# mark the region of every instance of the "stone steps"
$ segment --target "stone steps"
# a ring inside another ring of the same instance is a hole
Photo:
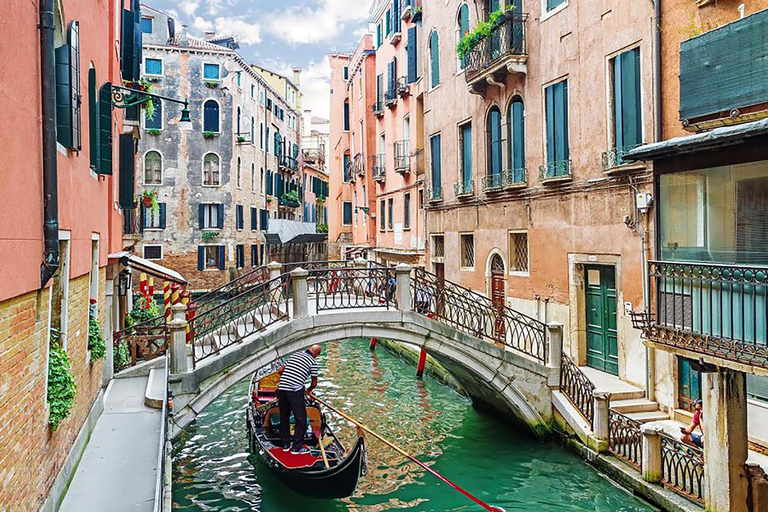
[[[145,390],[144,397],[144,402],[146,406],[156,409],[162,409],[164,397],[164,385],[163,378],[164,368],[153,368],[150,371]]]
[[[612,398],[609,407],[623,414],[641,412],[650,412],[659,410],[659,406],[657,402],[648,400],[644,398],[623,399],[616,400]]]
[[[646,423],[654,421],[667,420],[669,419],[669,415],[658,409],[654,411],[632,412],[624,414],[629,418],[642,423]]]

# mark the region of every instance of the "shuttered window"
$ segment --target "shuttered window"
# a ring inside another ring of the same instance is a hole
[[[237,245],[236,248],[236,268],[243,268],[245,265],[245,256],[244,245]]]
[[[380,229],[381,231],[385,231],[386,227],[386,216],[387,218],[386,209],[386,204],[385,200],[382,199],[380,202]]]
[[[501,123],[501,113],[497,107],[493,107],[488,114],[486,130],[487,158],[487,174],[495,178],[501,176],[502,158]],[[493,183],[494,186],[502,185],[499,179],[498,184],[494,178]]]
[[[217,81],[221,79],[220,72],[220,64],[203,63],[203,79],[210,81]]]
[[[198,218],[200,229],[222,229],[224,225],[224,205],[222,204],[203,203],[199,205]]]
[[[431,162],[431,167],[432,189],[434,192],[441,191],[441,136],[439,134],[431,136],[430,140]]]
[[[404,214],[403,229],[408,230],[411,226],[411,193],[404,193]]]
[[[145,75],[162,76],[163,74],[163,60],[156,58],[145,58],[144,73]]]
[[[524,105],[521,96],[515,96],[509,106],[508,116],[509,166],[511,170],[511,177],[514,183],[525,182],[525,144],[524,121]]]
[[[417,61],[417,53],[418,49],[417,40],[417,30],[416,26],[408,28],[406,47],[407,57],[407,79],[409,84],[417,81],[419,77]]]
[[[119,203],[121,208],[126,209],[131,209],[135,208],[134,201],[135,173],[135,142],[131,133],[119,134]]]
[[[547,159],[550,169],[550,177],[564,174],[568,172],[567,163],[569,156],[568,129],[568,100],[567,81],[562,81],[545,88],[546,114]]]
[[[392,27],[391,10],[388,9],[385,14],[385,32],[386,36],[390,35],[392,31]]]
[[[143,229],[165,229],[166,225],[166,203],[158,203],[158,207],[156,211],[151,208],[141,205],[141,221]]]
[[[462,177],[463,191],[467,192],[471,190],[469,187],[471,186],[473,176],[472,163],[472,134],[471,123],[466,123],[460,126],[460,158]]]
[[[343,131],[350,131],[350,108],[349,101],[345,100],[343,107]]]
[[[243,205],[236,205],[236,229],[240,230],[244,229],[244,209]]]
[[[88,102],[89,124],[89,147],[90,165],[92,170],[96,171],[98,166],[98,156],[99,152],[98,145],[99,143],[97,125],[98,125],[97,117],[98,99],[96,69],[90,68],[88,74]]]
[[[352,225],[352,203],[348,201],[344,201],[342,204],[342,225]]]
[[[382,42],[382,25],[380,21],[377,25],[376,30],[377,28],[376,35],[376,47],[378,48],[381,46]]]
[[[619,150],[617,154],[617,159],[620,163],[623,152],[641,143],[642,139],[640,83],[640,48],[635,48],[619,55],[611,60],[612,73],[614,127],[614,147]]]
[[[219,246],[207,245],[198,247],[198,270],[224,270],[225,266],[225,246]]]
[[[430,35],[429,50],[430,48],[430,86],[435,87],[440,84],[439,63],[439,39],[436,31],[432,31]]]
[[[121,55],[121,67],[123,80],[128,82],[140,80],[141,76],[142,50],[142,38],[141,21],[140,4],[138,0],[131,0],[131,10],[123,9],[122,14]]]
[[[467,36],[469,32],[469,9],[467,4],[462,4],[459,10],[457,23],[458,27],[458,38],[457,38],[459,42]],[[462,69],[466,68],[467,58],[465,57],[459,60],[459,68]]]
[[[80,85],[80,67],[79,22],[75,20],[69,24],[67,35],[67,43],[55,50],[56,104],[57,141],[65,147],[78,151],[82,149],[81,101],[82,101]]]
[[[204,103],[203,116],[203,131],[214,132],[219,132],[220,128],[219,115],[219,104],[213,100],[208,100]]]
[[[400,0],[393,0],[392,5],[392,23],[393,27],[392,29],[393,33],[400,33],[401,29],[401,18],[400,20],[401,13],[401,9]]]
[[[97,113],[98,156],[97,173],[105,175],[112,175],[112,169],[112,102],[111,83],[108,82],[103,84],[99,92],[99,99]]]

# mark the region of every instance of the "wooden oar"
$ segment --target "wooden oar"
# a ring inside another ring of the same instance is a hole
[[[317,396],[313,396],[313,398],[324,405],[328,408],[385,444],[392,448],[400,454],[430,473],[486,510],[493,512],[503,512],[502,509],[489,505],[446,478],[436,471],[406,452],[398,446],[343,412],[335,408]]]
[[[316,430],[315,434],[318,439],[318,442],[326,469],[330,469],[330,468],[323,443],[322,430],[322,425]]]

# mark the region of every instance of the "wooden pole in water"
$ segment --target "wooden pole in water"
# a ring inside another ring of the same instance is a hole
[[[373,351],[374,351],[377,343],[377,339],[376,337],[372,337],[370,343],[370,350]]]
[[[332,406],[313,394],[313,398],[328,408],[385,444],[394,449],[394,450],[436,477],[440,480],[459,492],[486,510],[493,512],[503,512],[502,509],[489,505],[462,488],[411,455],[392,442],[388,440],[348,415]]]
[[[419,359],[417,367],[417,371],[416,376],[420,378],[422,377],[424,372],[427,354],[425,348],[422,347],[420,353]]]

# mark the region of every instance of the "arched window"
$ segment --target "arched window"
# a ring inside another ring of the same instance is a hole
[[[241,131],[241,110],[239,106],[237,108],[236,130],[236,135],[240,135]]]
[[[158,185],[162,184],[162,158],[159,152],[155,151],[150,151],[145,154],[144,161],[144,184],[151,185]]]
[[[495,106],[488,112],[486,131],[487,157],[487,164],[488,186],[495,187],[501,186],[502,166],[501,118],[500,110]]]
[[[241,177],[241,159],[239,156],[237,159],[237,168],[236,173],[237,187],[240,188],[242,187]]]
[[[439,41],[437,32],[433,30],[430,35],[429,43],[430,61],[430,86],[433,88],[440,84],[439,65]]]
[[[493,254],[491,261],[491,266],[490,264],[492,274],[499,274],[504,275],[505,271],[505,266],[503,261],[499,254]]]
[[[507,122],[508,128],[508,136],[509,168],[511,171],[511,180],[515,183],[524,183],[526,179],[525,170],[525,143],[524,120],[524,105],[521,96],[515,96],[509,106]]]
[[[147,116],[145,111],[144,117],[145,129],[150,130],[154,129],[158,130],[162,130],[163,126],[163,108],[162,101],[158,99],[153,99],[152,102],[154,106],[154,112],[151,118]]]
[[[251,169],[251,191],[254,192],[255,192],[255,166],[252,162]]]
[[[204,156],[203,163],[203,186],[220,186],[220,158],[214,153],[208,153]]]
[[[220,127],[219,118],[219,104],[214,100],[207,100],[204,104],[203,127],[203,131],[215,132],[219,132]]]
[[[469,9],[467,4],[463,4],[459,7],[457,22],[457,43],[461,42],[469,33]],[[463,70],[467,64],[467,57],[459,59],[458,67]]]

